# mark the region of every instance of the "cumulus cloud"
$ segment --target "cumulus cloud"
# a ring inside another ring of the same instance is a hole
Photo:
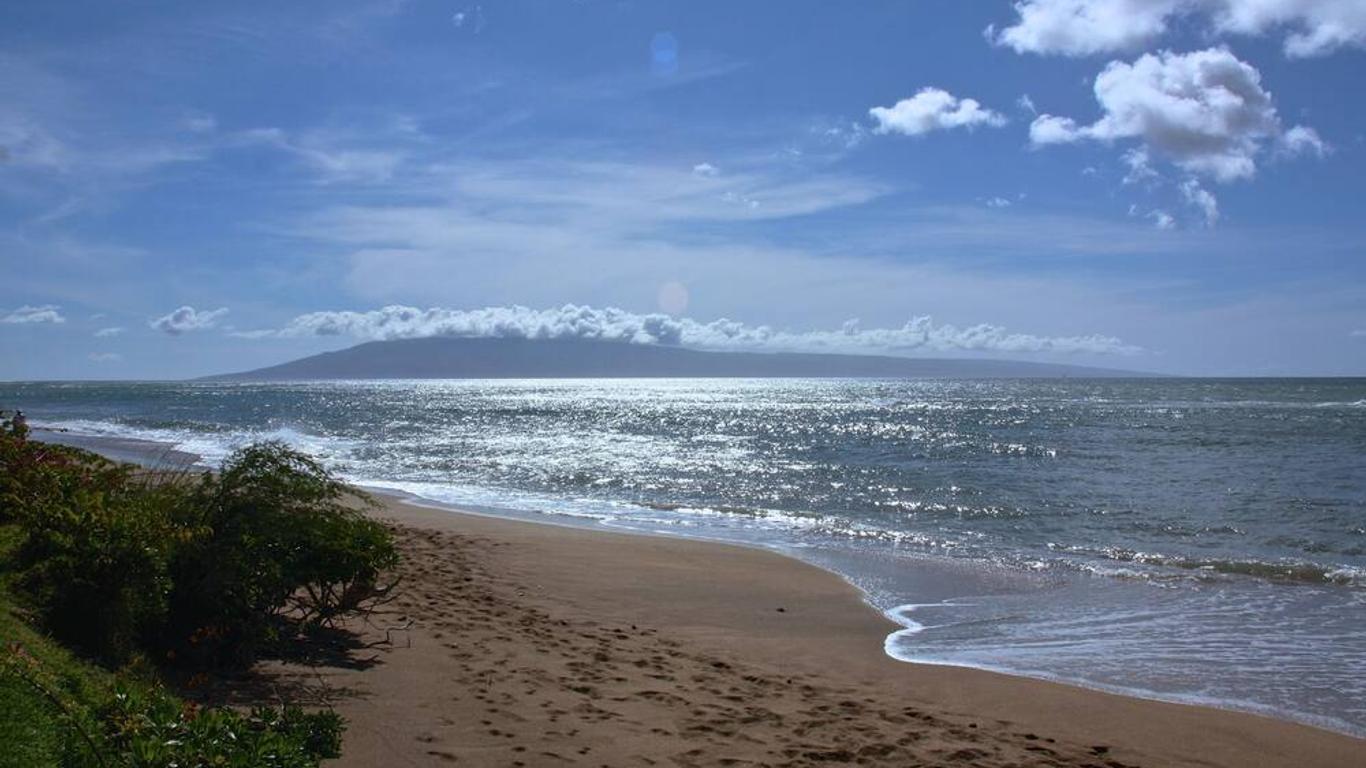
[[[65,319],[60,313],[60,307],[56,305],[47,305],[33,306],[25,305],[11,311],[0,318],[0,323],[9,324],[39,324],[43,323],[58,324],[64,323]]]
[[[866,352],[952,352],[1129,354],[1141,351],[1115,337],[1096,334],[1059,337],[1017,333],[996,325],[982,324],[961,328],[948,324],[936,325],[929,316],[915,317],[899,328],[861,328],[855,319],[836,330],[788,331],[723,319],[706,322],[660,314],[638,314],[619,309],[570,305],[540,310],[517,306],[464,310],[444,308],[425,309],[396,305],[372,311],[323,311],[298,316],[281,329],[238,334],[251,337],[345,336],[365,340],[383,340],[437,336],[553,340],[595,340],[628,343],[674,345],[713,350]]]
[[[1332,151],[1330,145],[1323,141],[1314,129],[1306,126],[1298,125],[1286,131],[1279,139],[1279,147],[1282,153],[1289,156],[1312,155],[1318,158],[1323,158]]]
[[[994,27],[987,27],[987,37],[997,44],[1012,48],[1019,53],[1061,54],[1079,56],[1108,52],[1132,50],[1157,37],[1166,30],[1168,17],[1182,4],[1181,0],[1023,0],[1014,4],[1018,22],[998,32]]]
[[[122,334],[126,329],[122,327],[106,327],[95,331],[93,335],[98,338],[104,338],[113,337]]]
[[[171,335],[179,335],[192,331],[212,328],[216,325],[217,321],[229,311],[225,308],[208,311],[197,310],[190,306],[182,306],[167,314],[148,323],[151,327]]]
[[[1360,46],[1366,43],[1366,5],[1358,0],[1207,0],[1200,5],[1210,7],[1216,28],[1229,32],[1253,35],[1283,29],[1288,33],[1284,41],[1285,52],[1292,57],[1304,57],[1322,55],[1346,46]]]
[[[1006,208],[1011,206],[1012,202],[1005,198],[997,196],[990,198],[985,201],[985,206],[992,208]]]
[[[1076,56],[1132,51],[1163,36],[1177,18],[1194,18],[1216,34],[1258,35],[1276,32],[1284,33],[1284,51],[1291,57],[1320,56],[1342,47],[1366,45],[1366,5],[1359,0],[1019,0],[1014,3],[1017,22],[999,31],[988,26],[987,37],[995,43],[1022,53],[1057,54]]]
[[[1045,146],[1054,144],[1071,143],[1081,138],[1082,130],[1072,118],[1044,114],[1037,117],[1030,125],[1030,139],[1032,144],[1036,146]]]
[[[1110,62],[1095,80],[1094,92],[1103,114],[1098,121],[1085,126],[1070,118],[1044,114],[1035,119],[1030,129],[1031,141],[1038,146],[1093,140],[1108,142],[1131,140],[1140,141],[1145,165],[1148,152],[1160,155],[1188,172],[1227,182],[1254,176],[1258,158],[1267,140],[1290,141],[1299,153],[1322,144],[1311,128],[1297,127],[1284,133],[1270,93],[1263,88],[1259,71],[1222,47],[1181,54],[1166,51],[1142,56],[1132,63]]]
[[[912,97],[901,100],[891,107],[874,107],[868,112],[877,124],[873,131],[880,134],[897,133],[909,136],[919,136],[933,131],[960,128],[972,129],[980,125],[999,126],[1006,124],[1005,116],[984,107],[976,100],[969,98],[959,98],[941,89],[926,86]]]

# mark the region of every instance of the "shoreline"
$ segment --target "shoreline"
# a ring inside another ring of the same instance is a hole
[[[824,569],[775,552],[721,543],[540,524],[410,504],[384,496],[377,514],[423,534],[452,536],[479,543],[477,556],[463,555],[514,593],[514,604],[543,611],[546,620],[657,632],[684,650],[727,658],[710,660],[752,673],[739,677],[778,680],[765,694],[779,700],[797,690],[830,690],[837,702],[856,702],[862,707],[852,720],[839,720],[850,727],[909,706],[936,737],[950,743],[962,738],[979,746],[956,746],[931,762],[968,750],[966,763],[989,765],[1014,750],[1063,765],[1223,765],[1346,766],[1356,764],[1366,743],[1344,734],[1248,713],[1123,696],[1070,685],[967,668],[906,663],[874,651],[896,624],[868,605],[853,585]],[[367,748],[383,733],[384,751],[403,745],[394,733],[414,731],[413,742],[423,743],[418,721],[450,692],[438,681],[430,680],[407,691],[412,711],[396,713],[388,696],[375,696],[378,707],[355,701],[338,708],[362,729],[377,728],[370,738],[359,736],[347,764],[364,765]],[[381,689],[409,675],[388,665],[437,667],[443,632],[417,625],[410,639],[413,647],[393,649],[383,665],[369,671]],[[666,680],[650,686],[687,701],[691,711],[723,689],[679,691]],[[541,654],[535,639],[505,635],[499,649],[522,646],[533,658]],[[526,718],[529,702],[496,701],[493,711]],[[439,551],[416,556],[415,566],[428,569],[441,561]],[[673,740],[658,734],[651,743],[665,754]],[[847,742],[878,741],[871,733],[851,732]],[[622,711],[631,713],[631,697],[609,697]],[[628,647],[636,639],[633,631],[612,642]],[[463,706],[482,711],[489,704],[477,700]]]
[[[890,635],[906,627],[866,600],[866,593],[843,575],[774,547],[546,519],[534,512],[518,518],[455,507],[390,489],[365,488],[382,501],[382,515],[423,531],[497,538],[503,546],[531,546],[538,568],[563,569],[566,554],[556,550],[572,540],[576,564],[588,570],[611,570],[611,578],[585,579],[564,597],[601,622],[623,607],[603,595],[604,586],[639,579],[649,588],[688,598],[688,611],[677,612],[634,604],[630,616],[670,635],[695,635],[698,623],[711,628],[692,640],[704,648],[721,638],[747,647],[742,656],[751,663],[771,657],[816,657],[808,670],[828,678],[857,680],[862,691],[893,689],[929,710],[1014,724],[1048,734],[1059,743],[1104,742],[1109,760],[1124,756],[1142,763],[1173,764],[1204,761],[1230,765],[1348,765],[1366,743],[1351,735],[1270,715],[1193,703],[1181,703],[966,666],[898,660],[884,651]],[[691,575],[708,583],[661,585],[641,573],[661,567],[660,558],[679,557],[738,566],[744,576],[717,584],[711,569]],[[785,637],[765,637],[774,624],[728,610],[717,595],[752,606],[759,592],[792,605],[810,601],[798,584],[831,604],[783,611]],[[352,713],[353,722],[386,730],[401,726],[382,708]],[[374,684],[384,688],[385,665],[364,673],[374,679],[345,682],[344,688]],[[140,448],[127,440],[105,446],[117,458],[126,460]],[[1153,751],[1153,745],[1173,738],[1181,749]],[[72,435],[85,447],[104,442],[105,438]],[[405,651],[396,648],[388,657],[398,659]],[[165,449],[141,455],[169,456]],[[425,639],[439,646],[440,633]],[[627,550],[649,556],[622,557]],[[160,444],[148,443],[140,447],[164,449]]]
[[[445,513],[612,535],[654,537],[737,548],[774,555],[817,569],[848,586],[867,610],[881,618],[889,628],[877,650],[890,660],[902,664],[965,670],[1033,681],[1137,700],[1209,709],[1253,716],[1310,728],[1362,741],[1366,750],[1366,731],[1354,731],[1349,723],[1317,720],[1308,715],[1298,717],[1254,703],[1165,694],[1132,687],[1113,686],[1039,672],[1029,673],[962,662],[905,658],[894,653],[890,647],[898,636],[924,631],[923,625],[910,626],[892,614],[916,607],[939,607],[941,603],[898,605],[885,609],[877,605],[869,591],[834,566],[803,556],[801,549],[751,540],[733,539],[667,530],[647,530],[594,519],[536,511],[495,508],[472,508],[425,497],[412,492],[387,487],[352,483],[371,495],[397,504]]]

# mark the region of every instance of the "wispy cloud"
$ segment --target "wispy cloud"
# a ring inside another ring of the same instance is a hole
[[[60,314],[60,307],[55,305],[47,305],[33,306],[25,305],[11,311],[0,317],[0,323],[9,324],[60,324],[65,322],[65,317]]]
[[[107,327],[96,330],[93,335],[98,338],[106,338],[118,336],[125,332],[126,329],[122,327]]]
[[[278,128],[264,128],[245,131],[227,138],[232,144],[257,145],[277,149],[299,159],[323,182],[383,182],[392,178],[408,155],[403,149],[390,146],[349,146],[316,133],[295,137]]]
[[[1180,184],[1180,190],[1185,201],[1191,206],[1200,211],[1207,226],[1213,226],[1219,218],[1219,211],[1217,198],[1207,190],[1195,179],[1188,179]]]

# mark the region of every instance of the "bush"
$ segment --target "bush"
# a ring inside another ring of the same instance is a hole
[[[282,626],[329,622],[356,610],[379,592],[379,573],[396,565],[397,555],[389,532],[378,522],[365,518],[356,506],[370,502],[366,496],[335,479],[316,462],[278,442],[266,442],[243,448],[227,459],[219,475],[206,477],[187,506],[193,518],[184,524],[210,532],[177,549],[170,570],[174,587],[171,595],[169,636],[180,645],[170,650],[208,664],[237,664],[251,661],[262,645],[278,637]]]
[[[381,573],[397,564],[397,554],[387,528],[361,513],[369,498],[338,480],[314,460],[276,441],[247,446],[230,455],[220,473],[188,478],[183,474],[135,473],[91,453],[29,440],[25,430],[0,421],[0,517],[19,521],[25,535],[18,553],[19,585],[52,633],[82,651],[114,665],[126,661],[141,647],[157,650],[161,658],[192,667],[249,664],[264,646],[290,629],[331,623],[356,612],[385,591],[379,584]]]
[[[0,410],[0,523],[11,522],[26,511],[40,512],[54,504],[59,504],[81,493],[96,493],[116,491],[126,487],[129,476],[127,470],[95,454],[74,448],[30,440],[27,426],[14,418],[13,413]]]
[[[67,504],[55,504],[25,518],[26,537],[18,553],[19,586],[29,594],[51,632],[83,652],[112,663],[125,662],[148,633],[156,631],[164,619],[171,586],[166,565],[174,540],[170,521],[155,506],[131,503],[99,493],[80,493]]]
[[[20,573],[18,584],[29,596],[50,630],[83,652],[113,663],[128,659],[144,631],[156,628],[164,616],[170,585],[166,572],[167,558],[177,539],[169,507],[169,489],[142,487],[132,481],[129,469],[85,451],[27,440],[27,432],[8,422],[0,424],[0,484],[5,519],[18,522],[25,532],[15,557]]]
[[[94,684],[91,668],[26,627],[8,603],[9,587],[17,586],[46,629],[80,651],[114,666],[147,647],[169,652],[161,658],[204,665],[245,662],[284,626],[327,623],[355,612],[385,590],[378,585],[382,571],[396,565],[397,555],[388,530],[357,509],[369,499],[335,479],[317,463],[277,442],[250,446],[230,456],[220,475],[140,474],[88,452],[30,441],[26,430],[0,413],[0,633],[9,643],[0,650],[0,738],[23,740],[28,746],[9,761],[8,748],[0,749],[0,764],[119,768],[181,766],[315,768],[321,759],[338,756],[343,722],[334,712],[306,713],[297,707],[259,708],[249,712],[191,707],[158,687],[121,673],[119,682]]]

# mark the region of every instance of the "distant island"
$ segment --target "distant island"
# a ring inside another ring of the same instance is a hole
[[[425,338],[368,342],[339,351],[323,353],[256,370],[206,377],[215,381],[263,381],[341,379],[622,378],[1109,378],[1153,375],[1121,370],[1073,365],[1005,360],[921,358],[842,354],[726,352],[704,351],[672,346],[589,340],[531,340],[516,338],[429,337]]]

